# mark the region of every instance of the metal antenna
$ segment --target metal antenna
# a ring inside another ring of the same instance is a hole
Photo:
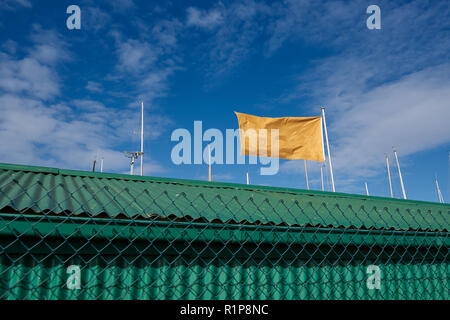
[[[124,152],[126,157],[129,158],[130,158],[130,175],[133,175],[134,173],[134,166],[135,160],[142,154],[139,152]]]
[[[324,191],[324,174],[323,169],[325,165],[323,164],[322,163],[320,167],[321,173],[321,179],[322,191]]]
[[[310,189],[309,184],[308,172],[307,165],[307,160],[304,160],[305,174],[306,180],[307,190],[309,190]]]
[[[144,133],[143,129],[144,125],[144,116],[143,109],[144,107],[142,99],[141,101],[141,126],[140,130],[141,142],[141,151],[139,152],[130,152],[126,151],[124,152],[126,157],[131,159],[130,160],[130,175],[134,175],[134,164],[137,158],[138,159],[140,155],[141,156],[140,167],[140,175],[143,176],[143,153],[144,155],[143,148],[143,137]]]
[[[387,154],[385,154],[386,160],[387,170],[389,183],[390,191],[390,195],[392,199],[394,197],[393,192],[391,176],[390,172],[389,159]]]
[[[437,175],[435,175],[435,182],[437,191],[438,199],[440,203],[444,203],[444,201],[439,185],[437,177]]]
[[[93,162],[92,172],[95,172],[97,159],[98,159],[99,153],[97,149],[96,155]]]
[[[211,154],[210,145],[208,145],[208,181],[210,182],[212,181],[211,168]]]
[[[393,150],[394,156],[396,160],[397,168],[398,166],[399,177],[401,185],[402,192],[403,198],[404,199],[406,200],[407,199],[404,185],[403,181],[400,167],[398,158],[396,149],[394,148]]]
[[[325,115],[325,108],[321,106],[323,125],[323,129],[324,129],[327,147],[328,157],[329,163],[332,188],[332,191],[335,192],[335,186],[333,170],[329,144],[327,129]]]
[[[140,175],[143,176],[143,164],[144,158],[143,160],[144,150],[144,105],[142,100],[141,102],[141,133],[140,131],[141,137],[141,148],[140,155],[141,153],[140,168]]]

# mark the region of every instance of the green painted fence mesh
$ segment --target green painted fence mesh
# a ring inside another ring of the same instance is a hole
[[[83,172],[37,167],[0,164],[0,299],[449,299],[449,205],[343,194],[267,187]]]

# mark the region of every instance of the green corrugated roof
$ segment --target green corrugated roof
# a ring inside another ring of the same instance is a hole
[[[210,221],[222,223],[257,224],[269,224],[293,226],[315,226],[340,228],[443,231],[448,231],[450,205],[425,202],[325,192],[237,184],[123,175],[6,164],[0,164],[0,213],[15,213],[19,212],[53,214],[67,214],[97,216],[139,218],[176,218],[198,221]]]

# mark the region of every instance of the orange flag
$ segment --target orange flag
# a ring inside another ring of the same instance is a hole
[[[301,159],[317,161],[325,161],[322,131],[322,124],[321,117],[283,117],[277,118],[261,117],[235,112],[238,118],[240,133],[241,155],[266,156],[287,159]],[[272,147],[278,139],[279,152],[272,150]]]

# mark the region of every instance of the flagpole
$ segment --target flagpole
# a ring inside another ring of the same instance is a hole
[[[406,200],[407,199],[404,185],[403,181],[400,167],[398,158],[396,149],[394,147],[393,153],[394,151],[394,156],[396,160],[397,168],[398,166],[399,177],[401,185],[402,192],[403,198],[404,199]]]
[[[305,172],[306,179],[307,189],[308,190],[310,189],[309,184],[308,174],[307,165],[307,160],[304,160]]]
[[[209,164],[208,171],[208,181],[211,182],[211,156],[210,145],[208,145],[208,160]]]
[[[366,195],[369,196],[370,196],[367,183],[366,181],[365,183]]]
[[[444,201],[439,185],[437,177],[437,175],[435,175],[435,182],[437,190],[438,198],[440,203],[444,203]]]
[[[324,191],[324,178],[323,169],[324,165],[322,163],[320,168],[321,170],[321,177],[322,191]]]
[[[249,174],[250,173],[246,172],[246,184],[249,185]]]
[[[327,147],[328,157],[329,162],[331,179],[332,185],[332,191],[335,192],[335,187],[333,171],[329,143],[327,130],[325,114],[325,108],[323,107],[321,107],[322,115],[323,122],[325,135]]]
[[[391,176],[390,172],[389,159],[387,154],[385,154],[386,160],[386,161],[388,176],[390,191],[390,195],[392,199],[394,197],[393,192]]]
[[[143,139],[144,141],[144,105],[142,100],[141,103],[141,152],[140,171],[140,175],[143,176],[143,169],[144,147],[143,143],[144,145]]]

